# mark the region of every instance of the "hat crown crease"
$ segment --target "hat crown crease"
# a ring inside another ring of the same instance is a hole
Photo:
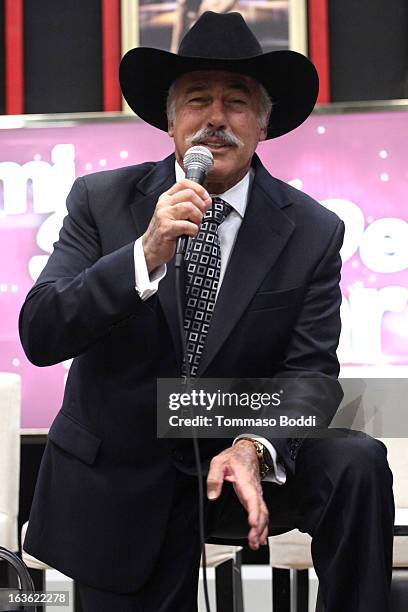
[[[179,46],[178,55],[185,57],[193,57],[211,59],[244,59],[262,54],[262,48],[256,38],[239,13],[219,14],[207,11],[185,35]]]

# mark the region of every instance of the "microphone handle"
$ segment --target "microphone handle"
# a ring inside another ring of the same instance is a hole
[[[187,169],[185,178],[197,183],[203,186],[207,173],[206,169],[204,169],[202,164],[196,165],[191,163]]]
[[[188,167],[186,174],[186,178],[201,185],[204,183],[206,176],[206,172],[201,165],[192,165]],[[181,261],[184,257],[187,247],[189,237],[186,235],[182,235],[178,237],[176,245],[176,255],[175,262],[176,266],[181,265]]]

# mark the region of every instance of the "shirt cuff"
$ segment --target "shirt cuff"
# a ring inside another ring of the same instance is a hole
[[[145,301],[157,292],[160,280],[166,275],[167,268],[165,263],[159,266],[149,274],[148,271],[142,244],[142,237],[141,237],[135,241],[134,248],[135,283],[135,288],[142,300]]]
[[[274,446],[266,439],[262,437],[255,434],[245,433],[236,437],[233,442],[233,446],[239,439],[248,438],[257,440],[264,445],[268,452],[271,458],[271,462],[274,469],[267,473],[263,480],[263,481],[268,482],[272,482],[280,485],[285,484],[286,480],[286,472],[284,468],[278,460],[277,452]]]

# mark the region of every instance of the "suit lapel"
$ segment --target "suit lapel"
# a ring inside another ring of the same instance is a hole
[[[198,373],[199,377],[203,374],[241,317],[268,271],[278,260],[294,229],[295,225],[281,209],[291,203],[283,197],[278,186],[280,184],[268,174],[256,155],[254,161],[255,175],[246,212],[236,240],[217,300],[200,363]]]
[[[151,171],[140,180],[136,187],[138,192],[137,196],[131,205],[131,212],[137,228],[139,237],[145,232],[153,215],[158,198],[161,194],[172,186],[175,182],[175,174],[174,167],[175,159],[173,154],[157,163]],[[175,276],[174,259],[167,264],[167,272],[164,278],[159,282],[158,297],[166,318],[172,337],[175,349],[177,361],[181,365],[181,343],[179,333],[175,293]]]
[[[140,236],[146,231],[153,214],[158,197],[171,186],[175,182],[174,159],[174,155],[171,155],[161,161],[157,162],[149,172],[142,177],[136,185],[136,189],[137,193],[130,206],[131,212]]]

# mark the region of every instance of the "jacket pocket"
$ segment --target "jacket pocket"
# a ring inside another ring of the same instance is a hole
[[[71,417],[60,411],[53,422],[49,431],[48,437],[52,442],[65,451],[73,455],[88,465],[92,465],[95,461],[101,443],[101,439],[94,434],[85,427]]]
[[[256,293],[252,301],[251,302],[248,310],[250,311],[267,310],[285,308],[296,306],[304,292],[304,285],[287,290],[271,291],[265,291]]]

